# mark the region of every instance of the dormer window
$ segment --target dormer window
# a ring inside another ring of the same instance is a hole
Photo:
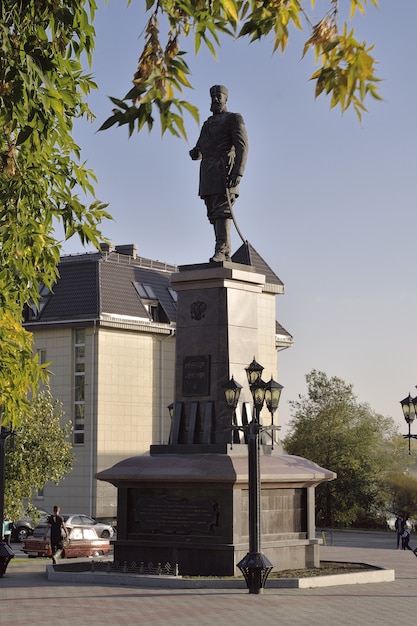
[[[135,288],[140,297],[142,302],[148,313],[150,319],[156,322],[168,323],[169,321],[165,312],[158,299],[157,299],[151,286],[149,285],[137,282],[133,282]]]
[[[142,299],[145,299],[156,300],[156,297],[151,287],[151,286],[141,283],[137,282],[133,283],[138,293]]]
[[[168,291],[172,299],[176,304],[177,302],[177,292],[175,291],[170,287],[168,287]]]
[[[39,318],[45,306],[49,300],[52,294],[51,290],[41,281],[38,291],[40,296],[39,301],[36,305],[34,302],[29,303],[25,308],[25,321],[35,320]]]

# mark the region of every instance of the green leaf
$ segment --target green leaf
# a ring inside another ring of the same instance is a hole
[[[125,110],[127,110],[129,107],[124,101],[116,98],[110,97],[110,100],[117,106]]]
[[[20,145],[24,143],[27,140],[34,130],[32,126],[26,125],[19,133],[16,141],[16,145]]]
[[[119,114],[115,114],[111,116],[99,127],[98,131],[106,130],[114,125],[118,123],[120,124],[120,116]]]

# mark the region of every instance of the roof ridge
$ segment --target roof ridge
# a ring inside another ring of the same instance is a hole
[[[265,274],[267,283],[278,285],[284,287],[284,284],[268,264],[248,241],[247,241],[240,246],[240,247],[232,256],[232,261],[234,262],[253,267],[261,274]]]

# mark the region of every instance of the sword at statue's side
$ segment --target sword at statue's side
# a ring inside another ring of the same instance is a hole
[[[237,232],[241,239],[244,244],[248,244],[248,240],[245,240],[240,230],[238,225],[233,211],[229,188],[228,189],[227,183],[225,188],[226,194],[226,196],[231,216],[233,222]]]

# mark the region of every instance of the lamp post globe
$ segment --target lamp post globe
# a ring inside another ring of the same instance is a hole
[[[228,408],[233,411],[237,408],[242,387],[243,386],[236,382],[233,377],[227,382],[223,385],[226,401]]]
[[[254,416],[255,420],[259,423],[260,421],[259,417],[265,400],[265,385],[264,381],[260,378],[256,379],[250,388],[253,400],[254,408]]]
[[[279,404],[281,394],[283,387],[271,377],[270,381],[265,384],[265,402],[268,409],[272,416],[277,409]]]
[[[408,434],[402,436],[408,439],[408,453],[411,454],[411,438],[417,439],[417,435],[411,435],[411,425],[416,417],[417,411],[417,396],[413,399],[410,393],[407,397],[400,401],[405,421],[408,425]]]
[[[252,362],[245,369],[248,382],[250,388],[257,380],[261,379],[262,373],[264,369],[260,364],[256,362],[255,357],[254,357]]]
[[[409,395],[400,402],[402,409],[404,417],[407,423],[411,424],[415,420],[415,408],[414,400],[409,392]]]

